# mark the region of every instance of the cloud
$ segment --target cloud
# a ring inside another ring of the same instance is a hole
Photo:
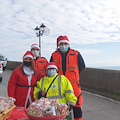
[[[105,60],[107,59],[100,59],[96,60],[96,62],[93,61],[95,60],[89,60],[85,59],[86,67],[93,67],[93,66],[97,68],[101,67],[99,68],[103,67],[112,66],[118,66],[116,67],[120,66],[120,64],[119,60],[115,60],[111,59],[107,60],[109,59]]]
[[[78,1],[68,0],[69,1],[61,0],[42,0],[44,1],[36,0],[5,0],[0,2],[0,9],[1,7],[0,14],[1,17],[0,22],[0,42],[1,46],[0,51],[7,56],[9,60],[22,60],[21,58],[26,51],[29,50],[31,44],[35,43],[39,43],[39,39],[36,36],[34,32],[34,28],[41,25],[41,23],[45,23],[50,29],[50,33],[49,36],[41,36],[42,50],[42,55],[48,59],[50,58],[51,54],[56,48],[56,40],[59,35],[66,35],[70,38],[70,43],[74,45],[85,45],[101,43],[107,42],[109,43],[116,42],[120,42],[120,21],[119,23],[120,17],[119,13],[120,9],[120,4],[119,0],[82,0]],[[94,48],[90,49],[85,48],[83,49],[78,49],[85,55],[94,55],[104,53],[104,50]]]
[[[82,54],[89,55],[94,55],[103,53],[103,50],[95,49],[78,49],[78,52],[79,50]]]

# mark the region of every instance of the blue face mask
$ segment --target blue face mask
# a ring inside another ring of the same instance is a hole
[[[69,47],[65,45],[61,45],[63,46],[60,46],[60,51],[65,52],[67,52],[68,48]]]
[[[48,70],[47,74],[50,76],[54,76],[56,73],[56,69],[51,69],[49,70]]]

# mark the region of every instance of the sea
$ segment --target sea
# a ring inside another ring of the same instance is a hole
[[[96,66],[92,67],[88,67],[91,68],[101,69],[114,70],[119,70],[120,72],[120,66]]]

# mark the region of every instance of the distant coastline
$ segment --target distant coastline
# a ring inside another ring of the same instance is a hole
[[[120,70],[120,66],[97,66],[95,67],[89,67],[92,68],[101,69],[114,70]]]

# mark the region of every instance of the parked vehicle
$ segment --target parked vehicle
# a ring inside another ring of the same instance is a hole
[[[0,55],[0,64],[2,64],[3,72],[5,70],[7,63],[7,58],[5,58],[5,56],[1,54]]]
[[[0,82],[2,82],[2,78],[3,70],[2,64],[0,64]]]

